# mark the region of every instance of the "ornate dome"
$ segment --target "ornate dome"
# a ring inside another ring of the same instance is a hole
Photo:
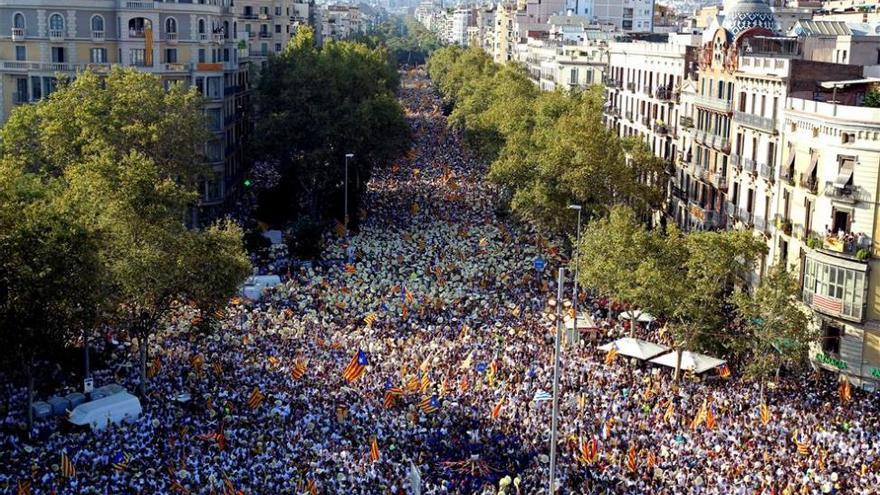
[[[774,32],[778,30],[778,23],[772,10],[765,0],[728,0],[723,11],[724,19],[722,27],[730,33],[734,39],[741,33],[749,29],[756,28],[764,28]]]

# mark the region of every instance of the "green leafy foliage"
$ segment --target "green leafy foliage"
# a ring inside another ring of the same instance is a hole
[[[262,73],[257,98],[258,107],[255,153],[259,160],[277,164],[281,177],[279,186],[261,194],[258,216],[267,223],[283,223],[306,215],[313,222],[326,221],[329,217],[341,218],[344,195],[345,154],[355,154],[349,165],[349,213],[357,211],[359,194],[365,188],[373,166],[387,162],[401,153],[408,144],[409,132],[402,110],[393,93],[399,83],[398,73],[385,48],[381,46],[371,49],[362,43],[330,41],[320,48],[315,46],[313,32],[302,28],[280,56],[272,58]]]
[[[599,86],[582,91],[540,92],[523,67],[513,64],[501,66],[479,48],[446,47],[433,52],[428,64],[428,71],[447,103],[453,106],[449,119],[450,125],[464,132],[468,145],[492,163],[489,178],[502,188],[513,212],[542,230],[552,233],[571,231],[573,218],[566,206],[575,203],[581,205],[588,220],[607,215],[611,205],[628,205],[644,217],[660,205],[665,169],[663,161],[654,157],[645,144],[637,140],[621,140],[614,131],[606,128],[603,121],[604,96]]]

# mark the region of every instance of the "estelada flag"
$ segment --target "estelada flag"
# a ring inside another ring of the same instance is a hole
[[[628,452],[626,462],[627,469],[631,472],[635,472],[637,469],[637,463],[635,446],[631,445]]]
[[[713,430],[715,426],[716,422],[713,407],[710,406],[707,410],[706,415],[706,425],[709,430]]]
[[[384,394],[384,408],[389,409],[393,407],[397,397],[403,394],[403,390],[397,387],[393,387],[386,390]]]
[[[469,388],[469,383],[466,375],[461,378],[459,386],[461,392],[466,392]]]
[[[268,366],[273,368],[278,366],[280,363],[280,359],[274,356],[270,356],[267,359]]]
[[[372,327],[372,326],[375,322],[377,320],[377,316],[372,312],[367,314],[364,318],[364,322],[368,327]]]
[[[605,360],[605,364],[608,365],[612,364],[618,354],[618,351],[616,347],[611,347],[606,355]]]
[[[342,378],[350,384],[360,378],[364,374],[366,367],[369,363],[367,356],[362,350],[358,350],[352,357],[349,363],[343,371]]]

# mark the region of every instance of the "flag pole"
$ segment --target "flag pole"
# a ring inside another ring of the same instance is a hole
[[[551,433],[549,487],[548,495],[553,495],[555,492],[556,459],[557,439],[559,380],[560,364],[560,344],[562,328],[562,306],[563,290],[565,271],[564,267],[560,267],[558,273],[556,311],[556,323],[554,359],[553,390]]]

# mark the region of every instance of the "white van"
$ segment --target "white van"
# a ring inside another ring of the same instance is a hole
[[[117,424],[123,421],[133,422],[141,415],[142,408],[137,397],[126,392],[122,392],[110,396],[82,404],[73,409],[68,418],[70,423],[79,426],[88,426],[93,429],[103,429],[109,423]]]
[[[254,301],[259,301],[262,297],[264,289],[277,286],[282,283],[279,275],[259,275],[249,277],[241,288],[239,292],[241,296]]]

